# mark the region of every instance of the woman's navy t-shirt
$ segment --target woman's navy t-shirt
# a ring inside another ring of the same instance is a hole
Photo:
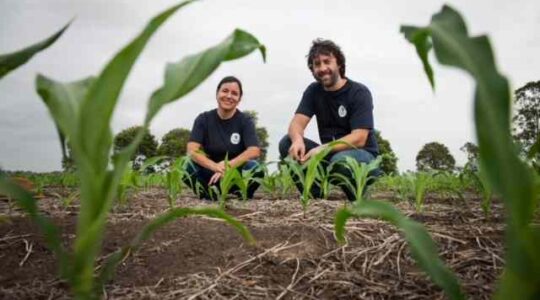
[[[226,120],[221,119],[218,114],[216,109],[200,113],[195,120],[189,141],[201,144],[203,150],[209,158],[216,162],[223,161],[226,157],[230,160],[234,158],[251,146],[259,146],[259,142],[256,133],[255,126],[251,117],[237,109],[233,117]]]

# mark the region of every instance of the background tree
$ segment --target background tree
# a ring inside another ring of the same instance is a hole
[[[383,138],[380,131],[375,131],[375,135],[379,149],[380,154],[383,155],[382,161],[380,167],[385,174],[390,175],[398,173],[397,162],[398,158],[392,149],[389,141]]]
[[[438,170],[447,171],[452,171],[455,167],[455,161],[454,157],[450,154],[449,149],[444,145],[440,143],[436,142],[432,142],[424,145],[417,155],[416,158],[416,162],[417,170],[420,171]]]
[[[258,112],[251,110],[244,110],[243,113],[245,113],[252,118],[253,121],[256,127],[256,133],[260,143],[261,151],[261,155],[259,159],[262,163],[266,161],[267,151],[269,145],[268,140],[268,132],[266,128],[264,127],[258,127]]]
[[[536,82],[530,82],[515,91],[514,108],[514,112],[512,120],[513,124],[513,136],[521,151],[524,157],[527,157],[529,161],[539,169],[540,163],[540,152],[537,151],[540,146],[540,81]],[[537,150],[535,151],[531,151],[532,148]],[[536,144],[536,148],[532,146]]]
[[[143,155],[148,158],[156,156],[158,144],[156,140],[155,136],[150,133],[149,130],[146,130],[142,141],[133,155],[132,160],[139,155]],[[114,138],[114,151],[115,153],[119,151],[130,144],[133,140],[138,131],[142,130],[142,126],[134,126],[123,130],[117,134]]]
[[[158,155],[164,155],[172,157],[178,157],[186,155],[186,148],[191,132],[190,130],[183,128],[175,128],[166,133],[163,137],[160,145],[157,151]]]
[[[467,142],[459,149],[467,154],[467,163],[470,164],[476,164],[477,161],[479,156],[479,149],[477,145],[471,142]]]

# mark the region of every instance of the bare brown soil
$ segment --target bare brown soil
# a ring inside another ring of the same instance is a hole
[[[265,195],[257,194],[256,200],[245,203],[231,200],[226,211],[247,225],[258,242],[250,246],[229,226],[219,220],[197,217],[180,219],[161,229],[135,253],[127,258],[119,267],[114,278],[106,287],[106,298],[116,299],[445,299],[441,289],[433,284],[416,266],[408,250],[407,243],[394,227],[378,220],[364,219],[351,219],[347,226],[348,245],[341,246],[336,243],[333,233],[333,218],[336,210],[345,204],[340,194],[333,195],[330,201],[313,200],[304,218],[297,196],[293,195],[290,199],[266,199]],[[503,266],[503,222],[501,205],[495,202],[490,217],[486,219],[479,207],[479,199],[469,194],[466,202],[434,196],[428,198],[422,213],[417,214],[411,205],[403,202],[396,204],[404,213],[424,224],[438,244],[440,256],[456,274],[470,299],[489,299]],[[71,298],[67,285],[58,278],[55,258],[45,245],[39,229],[20,211],[10,206],[5,197],[0,203],[0,275],[0,299],[58,299]],[[157,188],[132,194],[127,207],[116,207],[110,217],[101,256],[106,256],[128,242],[148,221],[168,208],[165,191]],[[74,238],[77,204],[63,206],[56,196],[70,193],[65,188],[45,189],[45,197],[39,201],[41,209],[62,228],[66,244]],[[197,199],[188,194],[177,200],[177,206],[187,207],[215,205]],[[393,198],[388,192],[372,195],[381,201]]]

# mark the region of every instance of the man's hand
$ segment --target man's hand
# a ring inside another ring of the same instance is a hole
[[[288,152],[290,156],[294,159],[298,161],[301,161],[305,154],[305,145],[303,139],[301,139],[297,141],[292,143],[291,147],[290,147]]]
[[[212,177],[210,179],[208,184],[211,185],[212,185],[218,182],[223,175],[223,173],[217,172],[215,173],[214,173]]]
[[[310,158],[314,156],[320,152],[325,148],[323,144],[312,149],[307,153],[300,159],[300,163],[302,164],[309,160]]]
[[[215,173],[224,173],[226,168],[225,163],[226,162],[222,161],[218,163],[215,163],[212,169]]]

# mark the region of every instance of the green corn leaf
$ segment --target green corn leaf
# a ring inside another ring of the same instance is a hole
[[[29,61],[34,55],[52,45],[64,32],[70,25],[71,21],[53,35],[40,42],[20,50],[12,53],[4,54],[0,55],[0,79],[2,78],[15,69]]]
[[[474,100],[476,131],[479,143],[480,161],[480,168],[485,170],[490,185],[498,194],[502,195],[507,213],[506,248],[506,264],[501,284],[496,296],[500,299],[536,299],[540,293],[540,241],[531,229],[530,224],[537,201],[535,192],[533,171],[520,159],[511,139],[510,116],[511,99],[508,81],[497,69],[490,43],[486,36],[470,37],[464,21],[458,12],[445,5],[441,12],[434,15],[429,26],[423,28],[430,33],[436,58],[442,64],[456,67],[466,71],[476,80],[476,88]]]
[[[422,28],[410,26],[402,26],[401,31],[409,41],[415,45],[417,53],[421,59],[426,74],[433,89],[435,89],[435,83],[434,79],[433,70],[429,62],[428,57],[429,52],[432,47],[431,41],[429,39],[429,30],[425,28]]]
[[[169,210],[146,225],[143,229],[129,244],[110,256],[104,264],[99,276],[100,286],[106,283],[111,277],[116,267],[125,257],[139,248],[142,243],[146,240],[157,230],[167,224],[180,218],[193,215],[206,216],[223,220],[237,230],[240,235],[250,244],[254,244],[255,240],[248,229],[240,222],[220,209],[212,208],[174,208]]]
[[[77,230],[77,238],[74,248],[75,258],[73,267],[80,276],[78,286],[74,292],[84,294],[91,290],[94,260],[100,247],[103,228],[120,180],[127,162],[114,173],[107,170],[109,162],[109,155],[112,144],[112,135],[110,127],[110,123],[113,111],[124,83],[136,60],[151,37],[162,24],[179,9],[193,1],[185,1],[166,10],[152,19],[141,33],[119,52],[114,57],[106,66],[88,92],[81,105],[81,111],[85,112],[79,116],[77,131],[72,141],[78,150],[76,153],[81,180],[81,208]]]
[[[244,31],[236,29],[229,37],[219,44],[195,55],[188,56],[177,63],[172,63],[167,65],[165,73],[164,85],[153,93],[150,101],[146,119],[147,124],[155,116],[162,106],[175,100],[190,92],[209,76],[222,62],[239,58],[249,54],[256,49],[260,50],[265,61],[265,47],[252,35]]]
[[[461,291],[457,280],[453,274],[444,264],[438,256],[436,246],[425,228],[421,224],[411,220],[403,215],[391,205],[385,202],[364,200],[366,201],[355,203],[351,208],[342,208],[336,213],[335,220],[335,229],[336,239],[341,243],[345,243],[345,226],[348,219],[352,217],[364,218],[364,217],[381,219],[388,222],[401,229],[410,248],[412,254],[418,264],[438,286],[442,288],[450,299],[465,299]]]
[[[137,59],[149,40],[161,25],[179,9],[194,1],[185,1],[166,10],[155,17],[150,21],[142,32],[118,53],[114,57],[106,66],[98,78],[96,83],[83,101],[82,108],[85,113],[81,115],[79,122],[80,129],[80,134],[78,142],[83,146],[83,151],[88,160],[92,161],[94,168],[100,170],[105,170],[108,164],[109,151],[112,141],[110,126],[110,121],[120,93],[125,81]]]
[[[95,81],[95,77],[88,77],[78,81],[67,83],[58,82],[43,75],[38,74],[35,81],[36,90],[44,102],[52,116],[59,133],[62,152],[66,154],[65,136],[69,140],[74,136],[79,116],[81,103],[88,92],[89,88]]]

